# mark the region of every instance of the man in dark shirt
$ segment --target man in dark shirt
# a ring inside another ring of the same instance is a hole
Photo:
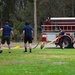
[[[22,37],[23,41],[24,39],[24,43],[25,51],[23,52],[27,52],[27,41],[29,43],[30,53],[33,51],[31,51],[32,47],[32,44],[31,46],[33,35],[33,30],[31,26],[30,27],[29,22],[26,22],[24,28],[23,27]]]
[[[59,35],[60,37],[62,37],[62,40],[61,43],[62,43],[62,49],[64,49],[64,46],[65,45],[64,43],[66,39],[65,36],[62,35],[65,35],[65,31],[63,31],[61,28],[59,29],[60,32]],[[63,37],[62,36],[63,36]]]
[[[10,50],[10,37],[11,33],[13,38],[14,36],[14,34],[11,27],[10,27],[8,22],[6,22],[4,26],[0,29],[1,32],[2,30],[2,36],[0,48],[0,53],[2,53],[2,45],[6,43],[4,42],[7,41],[7,44],[9,49],[9,53],[11,53]]]

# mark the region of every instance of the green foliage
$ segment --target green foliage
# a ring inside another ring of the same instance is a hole
[[[75,8],[74,4],[75,2],[74,0],[65,0],[67,1],[61,0],[62,1],[58,0],[39,0],[41,1],[37,0],[36,0],[37,2],[37,14],[38,18],[37,16],[38,20],[37,20],[39,24],[40,22],[40,20],[44,20],[45,19],[49,16],[54,17],[59,17],[63,16],[61,17],[68,16],[66,17],[70,16],[74,16],[75,14],[74,15],[74,10],[71,10]],[[20,21],[25,21],[27,19],[31,21],[32,24],[34,22],[31,20],[35,20],[33,18],[34,15],[32,14],[34,13],[33,8],[33,4],[34,0],[15,0],[17,1],[13,0],[4,0],[0,2],[1,3],[5,3],[1,5],[3,5],[3,12],[6,12],[6,13],[1,14],[4,15],[3,18],[5,16],[7,18],[2,20],[9,20],[10,19],[9,14],[13,14],[14,17],[16,18],[14,14],[15,11],[16,12],[17,18],[21,19],[18,21],[22,20]],[[46,8],[48,9],[45,9]],[[6,11],[7,9],[7,12]]]
[[[4,21],[9,21],[14,27],[14,28],[17,32],[18,30],[20,34],[21,33],[23,25],[24,25],[25,21],[29,20],[31,25],[34,27],[34,0],[1,0],[0,3],[0,20],[2,24],[6,22]],[[41,21],[43,25],[45,19],[48,17],[75,17],[75,0],[36,0],[37,10],[37,24],[38,22],[37,26],[38,24],[37,29],[39,34],[39,28],[41,24]]]
[[[33,3],[35,1],[33,0],[27,0],[31,3]]]

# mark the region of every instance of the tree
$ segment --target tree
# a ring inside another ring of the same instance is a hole
[[[10,17],[10,14],[14,14],[13,13],[15,9],[15,0],[3,0],[4,6],[3,6],[2,19],[3,24],[5,21],[9,21]],[[12,10],[11,11],[11,9],[12,9]]]
[[[9,21],[10,23],[14,25],[15,33],[17,30],[20,34],[22,29],[22,28],[26,20],[29,20],[31,25],[35,28],[34,25],[34,19],[35,21],[34,16],[34,0],[0,0],[0,21],[1,21],[0,23],[3,23],[1,22],[5,23],[5,21]],[[37,8],[37,13],[36,11],[37,15],[37,27],[36,25],[37,30],[36,31],[38,35],[39,29],[38,31],[38,29],[41,25],[40,26],[41,22],[43,24],[45,19],[48,17],[74,17],[75,15],[75,0],[36,0],[37,4],[36,6]],[[37,35],[35,35],[35,36],[39,36]]]

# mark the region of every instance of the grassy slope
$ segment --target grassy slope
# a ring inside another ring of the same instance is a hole
[[[22,50],[20,49],[13,49],[11,54],[8,53],[8,50],[4,50],[2,54],[0,54],[0,75],[75,75],[75,50],[73,49],[63,49],[65,50],[59,49],[42,49],[44,50],[38,49],[33,49],[33,53],[28,53],[30,52],[24,53],[23,52],[23,48]]]

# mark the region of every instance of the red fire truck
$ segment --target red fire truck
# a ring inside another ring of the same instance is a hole
[[[68,48],[73,48],[74,41],[75,37],[74,38],[75,26],[75,17],[60,17],[62,18],[57,17],[59,18],[54,18],[46,19],[46,21],[45,21],[43,26],[42,24],[42,41],[44,42],[48,42],[53,40],[58,37],[60,36],[58,36],[59,32],[59,28],[63,28],[61,29],[64,30],[66,33],[66,35],[65,35],[67,39],[66,39],[65,43],[65,47]],[[57,46],[58,44],[61,48],[61,38],[63,37],[60,38],[55,41],[55,45]]]

